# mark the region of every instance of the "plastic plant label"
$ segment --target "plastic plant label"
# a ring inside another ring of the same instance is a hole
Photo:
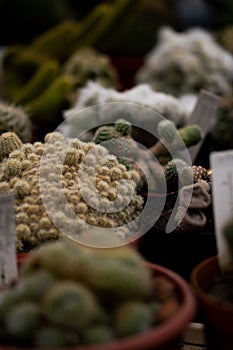
[[[202,134],[202,138],[198,144],[191,147],[189,149],[190,156],[193,164],[203,143],[208,133],[214,125],[216,119],[217,111],[218,105],[219,107],[220,98],[216,95],[205,90],[201,90],[201,92],[198,98],[197,102],[191,115],[188,121],[188,124],[195,124],[199,126]]]
[[[233,215],[233,150],[226,150],[228,151],[214,152],[210,153],[210,162],[213,173],[212,174],[213,202],[213,206],[215,229],[216,238],[218,254],[219,264],[221,268],[227,267],[231,261],[230,255],[226,241],[223,235],[223,226],[228,219]]]
[[[10,286],[17,280],[18,274],[16,255],[15,240],[15,211],[14,207],[15,199],[14,193],[5,193],[0,195],[0,283],[5,285]]]

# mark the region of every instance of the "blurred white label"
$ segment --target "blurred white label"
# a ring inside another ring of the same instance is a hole
[[[210,154],[210,163],[212,171],[213,201],[214,220],[215,226],[215,230],[217,246],[218,251],[219,263],[221,267],[229,265],[231,260],[227,244],[225,239],[223,235],[223,226],[230,217],[233,216],[233,150],[226,150],[228,151],[214,152]]]
[[[219,105],[220,99],[217,95],[204,90],[202,90],[198,98],[197,102],[191,115],[188,121],[189,124],[195,124],[199,126],[202,134],[202,138],[198,144],[191,147],[189,149],[190,156],[193,164],[196,158],[201,147],[207,135],[213,126],[215,122],[217,113],[217,109]]]
[[[15,241],[15,210],[14,208],[15,198],[13,193],[5,193],[0,195],[0,284],[11,286],[17,279],[18,275],[16,254]]]

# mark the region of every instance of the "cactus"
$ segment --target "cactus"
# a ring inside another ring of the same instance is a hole
[[[27,276],[18,283],[16,287],[16,293],[17,293],[20,300],[29,300],[29,299],[33,301],[38,302],[46,295],[49,289],[53,284],[55,280],[54,276],[49,272],[45,270],[38,270],[40,271],[35,271],[35,273]]]
[[[37,97],[28,102],[25,106],[27,108],[28,112],[31,117],[31,120],[39,122],[43,122],[47,120],[49,115],[51,123],[54,119],[56,120],[58,118],[57,113],[60,111],[67,101],[68,95],[71,91],[73,87],[73,80],[68,76],[58,76],[48,87],[45,91],[44,91]]]
[[[97,254],[96,259],[90,259],[84,268],[85,273],[84,282],[87,285],[99,295],[106,300],[116,301],[115,302],[131,298],[143,298],[148,297],[151,293],[151,283],[150,281],[151,277],[149,271],[142,265],[142,261],[139,255],[133,251],[121,248],[123,249],[114,249],[106,253],[106,256],[102,255],[104,253]]]
[[[30,336],[36,330],[40,322],[40,318],[41,316],[39,308],[36,304],[29,301],[17,304],[7,314],[5,319],[6,329],[7,333],[14,338],[19,340],[26,339],[30,340]]]
[[[185,32],[180,33],[169,27],[164,27],[159,31],[158,40],[153,49],[148,53],[143,65],[136,75],[135,79],[137,83],[146,83],[156,90],[165,92],[175,96],[181,96],[185,94],[197,94],[202,88],[222,96],[231,94],[233,76],[232,72],[233,66],[233,55],[217,43],[214,36],[205,30],[196,28],[189,29]]]
[[[49,60],[39,67],[35,74],[19,92],[15,94],[14,99],[14,103],[19,104],[24,104],[28,102],[43,92],[45,86],[48,86],[54,79],[58,74],[59,70],[59,66],[57,62],[55,61]]]
[[[61,330],[54,326],[43,326],[37,330],[35,335],[34,346],[38,348],[61,348],[67,345],[67,339],[66,341],[67,335],[67,329],[66,332]]]
[[[113,341],[116,337],[113,331],[109,326],[105,325],[94,325],[94,326],[87,328],[89,329],[84,330],[82,337],[85,344],[102,344],[104,343]]]
[[[159,139],[150,149],[153,154],[157,156],[165,155],[169,154],[169,151],[172,151],[173,154],[178,151],[184,148],[185,146],[188,147],[195,145],[200,141],[202,137],[201,135],[201,131],[199,126],[194,124],[185,126],[181,128],[177,128],[172,121],[167,120],[163,120],[158,123],[157,128]]]
[[[128,301],[119,305],[115,312],[114,319],[114,325],[117,335],[121,337],[127,336],[139,333],[143,331],[149,330],[152,326],[154,322],[154,313],[152,308],[147,303],[139,301]]]
[[[178,187],[178,183],[180,174],[182,171],[187,165],[187,163],[180,159],[178,159],[174,158],[173,160],[169,161],[165,167],[165,177],[167,185],[167,188],[169,192],[176,191]]]
[[[213,139],[214,142],[218,144],[221,148],[224,147],[225,149],[229,149],[233,147],[233,132],[232,128],[233,118],[233,97],[226,97],[221,100],[219,108],[218,108],[216,121],[211,131],[211,135]]]
[[[110,249],[93,249],[89,247],[75,245],[67,240],[61,240],[57,242],[50,242],[33,251],[23,264],[19,272],[19,281],[10,289],[4,290],[0,296],[0,323],[2,331],[0,338],[0,343],[9,346],[15,345],[23,347],[28,346],[40,348],[60,347],[94,345],[115,342],[126,337],[147,331],[160,322],[157,317],[159,310],[167,301],[166,295],[161,301],[153,296],[154,283],[157,289],[161,291],[160,282],[154,282],[151,271],[140,253],[130,246],[121,247]],[[68,261],[69,268],[63,276],[59,275],[60,267]],[[85,261],[77,265],[75,260],[79,255],[87,257]],[[174,291],[172,300],[176,300],[175,284],[171,281],[170,289]],[[106,269],[110,263],[108,273],[101,276],[100,271]],[[56,259],[51,270],[51,258]],[[59,251],[60,255],[55,256],[54,251]],[[133,285],[136,285],[137,293],[133,290]],[[144,289],[144,293],[138,293],[139,289]],[[39,298],[39,290],[43,291]],[[47,279],[49,275],[49,285]]]
[[[6,157],[12,152],[21,148],[23,144],[20,138],[13,132],[9,131],[10,132],[4,132],[4,133],[0,135],[0,160],[1,160]]]
[[[26,251],[50,239],[55,240],[59,238],[59,231],[65,231],[69,225],[70,220],[65,211],[56,209],[53,214],[56,225],[50,220],[42,201],[41,194],[42,179],[47,182],[43,185],[49,190],[43,195],[43,200],[52,208],[56,207],[56,198],[61,198],[60,188],[54,187],[53,183],[62,171],[62,188],[64,189],[65,199],[75,214],[74,233],[79,233],[82,240],[82,232],[88,228],[88,223],[98,227],[116,228],[122,226],[123,240],[135,230],[129,224],[140,214],[143,204],[142,197],[136,194],[136,188],[139,175],[135,177],[135,172],[127,171],[125,167],[119,163],[116,157],[110,155],[106,149],[93,143],[85,143],[75,139],[71,143],[58,132],[45,135],[45,143],[37,142],[24,144],[20,142],[17,149],[10,153],[4,154],[5,158],[0,163],[0,190],[9,189],[15,192],[17,197],[16,206],[16,221],[17,251]],[[77,175],[82,164],[85,157],[85,175],[89,174],[84,178],[88,183],[81,192]],[[43,154],[49,147],[52,158],[41,168],[40,164]],[[116,208],[116,205],[123,205],[123,209],[113,213],[109,212],[110,207]],[[62,158],[65,146],[67,151],[62,161],[61,170],[57,164],[58,160]],[[92,206],[94,203],[105,211],[100,215],[99,210],[93,210]],[[96,186],[97,193],[101,197],[93,198],[92,186]],[[104,159],[104,163],[95,174],[95,166]],[[7,133],[3,144],[7,144],[10,135]],[[51,164],[54,160],[54,172],[51,174]],[[92,150],[89,161],[85,154]],[[130,204],[128,202],[128,193],[132,195]],[[129,180],[122,183],[118,183],[124,179]],[[127,222],[130,227],[123,227]]]
[[[118,87],[118,80],[117,71],[111,63],[109,57],[106,55],[102,54],[90,47],[83,47],[74,52],[65,62],[63,66],[63,70],[64,74],[72,76],[74,80],[76,87],[84,86],[87,81],[91,80],[99,82],[102,86],[109,87],[113,86]]]
[[[31,43],[30,47],[35,53],[39,53],[43,52],[45,54],[49,57],[57,58],[59,60],[63,60],[67,58],[67,51],[64,47],[68,47],[74,43],[78,39],[80,30],[80,24],[77,22],[69,20],[65,20],[40,35]]]
[[[32,135],[32,127],[31,122],[27,113],[22,108],[18,107],[13,104],[10,104],[5,102],[1,102],[0,105],[0,135],[5,132],[7,132],[7,131],[16,133],[22,140],[22,141],[27,142],[31,141]]]
[[[98,303],[93,293],[87,288],[83,285],[77,282],[69,281],[63,281],[55,284],[48,292],[46,296],[42,302],[42,305],[45,317],[49,319],[53,324],[65,327],[75,331],[79,331],[86,328],[91,322],[97,318],[99,312],[99,308]]]

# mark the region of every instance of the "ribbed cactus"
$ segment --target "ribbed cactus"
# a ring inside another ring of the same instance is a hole
[[[0,105],[0,135],[5,132],[7,132],[7,131],[16,133],[24,142],[28,142],[31,141],[32,133],[32,127],[29,116],[28,115],[22,108],[15,106],[17,105],[6,103],[8,102],[1,102]]]
[[[11,131],[7,132],[4,132],[4,133],[0,135],[0,160],[1,160],[6,157],[12,152],[17,150],[21,148],[23,143],[22,142],[20,138],[13,132],[9,132]]]

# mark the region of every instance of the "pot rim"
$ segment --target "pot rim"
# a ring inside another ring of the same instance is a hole
[[[217,298],[210,296],[203,286],[200,285],[198,276],[201,271],[205,270],[209,267],[211,266],[213,270],[217,273],[219,270],[218,257],[217,255],[208,258],[204,260],[197,265],[195,267],[191,273],[190,280],[191,280],[191,284],[196,295],[200,300],[210,307],[218,308],[218,310],[220,310],[224,312],[232,312],[233,314],[233,305],[229,303],[224,303],[217,300]]]

